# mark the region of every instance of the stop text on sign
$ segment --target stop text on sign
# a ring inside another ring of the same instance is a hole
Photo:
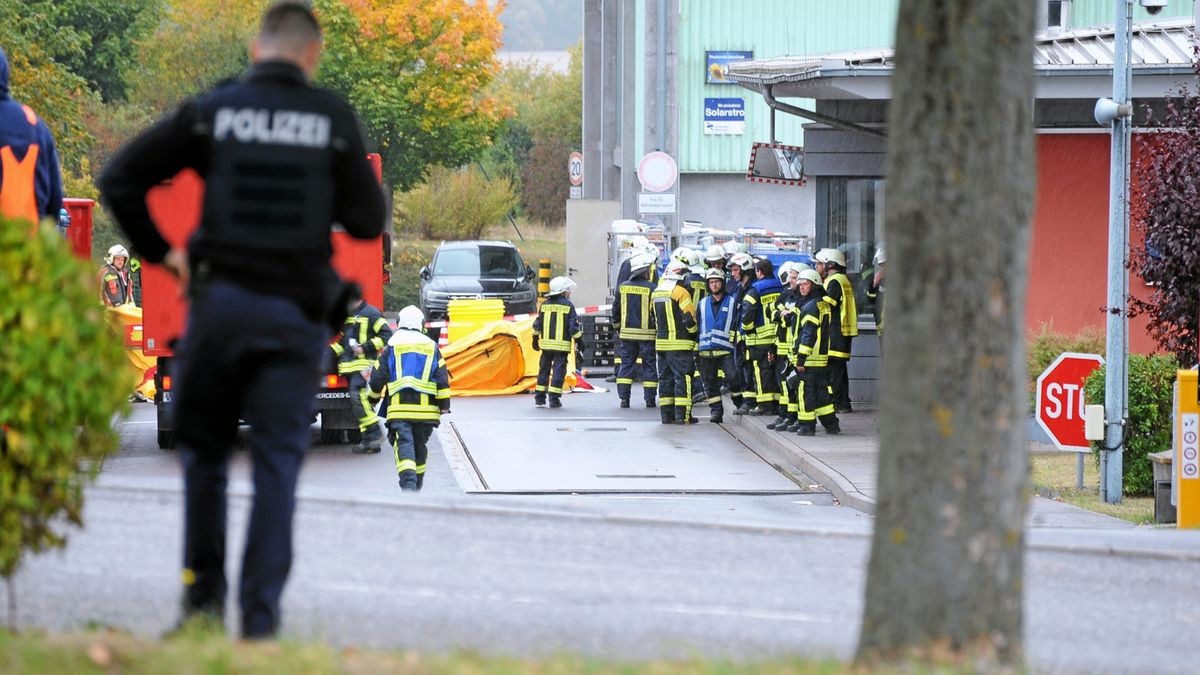
[[[1056,419],[1062,417],[1066,419],[1084,419],[1085,405],[1082,385],[1068,384],[1053,382],[1046,384],[1045,393],[1046,404],[1043,413],[1047,418]]]

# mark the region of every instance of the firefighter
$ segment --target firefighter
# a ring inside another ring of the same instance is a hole
[[[559,276],[551,280],[547,297],[543,302],[533,324],[533,348],[541,351],[541,355],[535,390],[535,405],[540,407],[548,404],[549,408],[561,408],[562,387],[565,380],[568,355],[572,350],[572,340],[579,351],[586,348],[582,339],[582,328],[574,307],[569,298],[571,289],[577,284],[567,277]]]
[[[101,268],[98,274],[101,300],[105,307],[114,307],[127,304],[133,301],[131,280],[128,262],[130,257],[128,251],[123,245],[118,244],[110,247],[105,257],[105,263]]]
[[[796,314],[801,301],[801,297],[797,288],[799,272],[808,266],[794,261],[786,261],[780,268],[784,289],[776,303],[775,357],[772,363],[772,370],[779,393],[777,416],[775,420],[767,424],[768,429],[784,431],[797,421],[798,402],[787,386],[787,378],[791,371],[793,362],[792,355],[799,325]]]
[[[724,274],[727,264],[724,248],[718,244],[714,244],[709,246],[704,257],[704,261],[708,269],[718,269]],[[708,277],[706,273],[706,282]]]
[[[885,271],[886,255],[884,245],[880,244],[874,255],[873,260],[874,273],[871,277],[867,292],[868,301],[872,304],[876,326],[877,334],[882,336],[884,321]]]
[[[737,325],[736,320],[737,306],[734,300],[726,291],[725,273],[721,269],[711,268],[706,275],[708,293],[698,306],[698,343],[699,367],[705,390],[709,394],[706,400],[710,409],[710,423],[723,423],[724,408],[721,393],[721,380],[726,384],[735,408],[742,404],[740,373],[735,361]]]
[[[682,284],[685,267],[679,261],[670,264],[652,295],[656,333],[655,348],[657,353],[660,413],[662,424],[692,424],[697,421],[691,416],[692,401],[692,379],[695,368],[696,337],[697,333],[696,312],[689,290]]]
[[[649,277],[657,261],[657,256],[642,251],[631,258],[630,268],[631,278],[618,287],[611,313],[612,321],[618,332],[617,355],[618,359],[616,379],[621,408],[629,408],[634,375],[640,371],[646,408],[656,407],[657,385],[657,369],[654,344],[655,334],[653,314],[650,297],[655,287]]]
[[[738,394],[741,402],[733,411],[735,415],[745,414],[751,407],[750,399],[754,397],[752,384],[754,380],[751,366],[747,361],[747,350],[744,333],[741,327],[741,308],[745,293],[749,288],[753,278],[753,259],[746,253],[738,252],[731,257],[729,263],[729,273],[727,285],[727,293],[734,301],[735,342],[734,360],[738,373],[737,381],[741,384],[741,391],[731,392],[731,394]]]
[[[372,411],[383,396],[387,396],[385,425],[388,431],[388,439],[394,450],[399,484],[403,491],[419,491],[423,486],[428,454],[428,441],[441,416],[450,412],[450,393],[448,373],[437,344],[423,332],[424,316],[419,308],[409,305],[400,310],[395,333],[390,335],[366,386],[359,395],[364,409],[372,413],[371,426],[377,428],[378,420]]]
[[[746,291],[741,304],[740,319],[747,349],[747,359],[752,372],[756,405],[749,407],[741,413],[757,416],[776,414],[778,389],[772,368],[772,363],[775,357],[775,321],[776,303],[784,288],[775,277],[772,262],[765,258],[757,261],[754,265],[756,280]],[[743,401],[743,407],[747,407],[747,401]]]
[[[239,593],[243,638],[260,639],[273,637],[280,628],[280,601],[292,561],[295,488],[311,436],[310,417],[329,340],[345,318],[348,295],[330,265],[330,234],[335,221],[352,237],[371,240],[381,234],[386,216],[385,197],[367,159],[361,124],[352,107],[333,93],[312,86],[322,47],[321,29],[312,11],[300,2],[277,2],[267,9],[251,48],[252,65],[243,78],[226,81],[188,101],[115,153],[98,181],[109,210],[146,262],[161,263],[187,287],[192,301],[175,371],[174,412],[185,477],[184,612],[222,620],[227,590],[225,563],[228,464],[241,419],[248,421],[255,490],[246,535]],[[156,228],[145,203],[147,191],[186,168],[197,170],[205,182],[201,221],[185,248],[172,248]]]
[[[347,378],[349,396],[353,406],[363,402],[360,393],[365,386],[371,371],[393,332],[390,326],[378,308],[360,298],[350,306],[338,340],[329,345],[337,365],[337,373]],[[373,409],[363,406],[358,410],[359,428],[362,435],[360,443],[351,450],[358,454],[374,454],[380,452],[380,443],[383,434],[378,425],[378,418]]]
[[[831,435],[840,433],[840,425],[834,408],[827,364],[835,311],[827,301],[827,295],[819,273],[813,270],[805,270],[799,273],[798,289],[805,300],[800,311],[800,329],[795,349],[796,361],[794,369],[799,392],[798,398],[802,403],[798,412],[798,424],[797,433],[802,436],[815,436],[816,421],[820,421],[826,432]]]
[[[849,394],[848,362],[851,357],[851,342],[858,332],[856,303],[852,285],[845,273],[846,260],[842,251],[826,248],[816,254],[817,270],[825,281],[826,302],[834,308],[835,315],[830,337],[829,362],[828,366],[836,412],[849,414],[852,410]]]

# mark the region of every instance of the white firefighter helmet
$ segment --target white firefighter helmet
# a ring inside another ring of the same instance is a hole
[[[401,309],[398,315],[397,322],[397,327],[401,329],[418,330],[422,330],[425,318],[423,313],[417,306],[409,305]]]
[[[706,262],[711,263],[723,261],[725,258],[725,251],[722,245],[714,244],[709,246],[707,250],[704,258]]]
[[[123,245],[117,244],[110,247],[105,258],[106,263],[112,264],[116,257],[124,257],[127,261],[130,257],[126,248]]]
[[[886,263],[886,259],[885,246],[881,243],[875,252],[873,259],[873,264],[877,266],[878,265]]]
[[[661,277],[661,281],[670,281],[677,282],[683,279],[682,273],[677,270],[672,272],[672,268],[669,265],[668,267]]]
[[[675,275],[681,280],[685,274],[686,275],[689,270],[687,263],[684,261],[676,259],[672,259],[666,266],[665,273]]]
[[[550,280],[548,296],[553,296],[560,295],[568,291],[572,288],[576,286],[576,283],[568,277],[558,276]]]
[[[822,280],[819,274],[813,269],[800,270],[798,277],[798,281],[808,281],[818,286],[822,286]]]
[[[704,269],[704,264],[703,256],[699,251],[693,250],[689,250],[686,261],[692,272],[703,273]]]
[[[630,258],[630,272],[635,275],[643,272],[656,264],[657,260],[657,256],[644,251],[640,251]]]
[[[719,279],[723,281],[725,280],[725,275],[723,271],[715,268],[711,268],[706,272],[705,277],[706,282],[712,279]]]
[[[746,252],[739,252],[732,256],[729,262],[730,265],[737,265],[743,270],[747,270],[753,266],[753,260]]]
[[[640,235],[635,235],[626,240],[625,243],[626,247],[636,251],[642,249],[645,245],[649,243],[647,237]]]
[[[731,257],[740,251],[738,247],[738,242],[731,240],[724,243],[722,247],[724,253],[726,257]]]
[[[827,263],[833,262],[843,268],[847,265],[844,253],[836,249],[830,248],[825,248],[818,252],[815,257],[818,262]]]
[[[671,260],[677,260],[686,261],[690,249],[680,246],[673,250],[670,256]]]

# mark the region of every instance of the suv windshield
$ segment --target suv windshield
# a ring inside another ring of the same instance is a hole
[[[442,250],[437,255],[433,270],[433,276],[467,276],[483,278],[516,278],[524,275],[522,262],[516,250],[512,248],[493,246],[480,246],[476,248],[466,248]]]

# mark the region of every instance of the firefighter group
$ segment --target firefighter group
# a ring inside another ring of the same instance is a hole
[[[847,366],[858,329],[855,296],[842,250],[826,248],[815,255],[815,268],[800,262],[784,262],[777,270],[768,258],[752,258],[738,242],[709,246],[705,253],[682,247],[675,250],[661,271],[659,248],[642,237],[632,240],[632,253],[620,269],[611,318],[617,334],[616,382],[621,408],[630,408],[635,382],[640,379],[644,406],[659,409],[662,424],[694,424],[693,404],[708,405],[710,423],[724,422],[723,391],[729,394],[736,415],[774,416],[767,428],[807,436],[816,435],[818,421],[826,434],[841,433],[837,414],[852,412],[848,388]],[[877,300],[882,275],[868,282],[870,299]],[[878,270],[885,258],[881,247],[873,260]]]

